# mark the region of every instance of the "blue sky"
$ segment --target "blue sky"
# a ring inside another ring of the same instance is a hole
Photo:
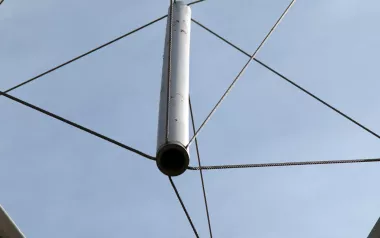
[[[194,237],[192,232],[167,178],[160,173],[154,163],[2,97],[0,101],[0,202],[28,237]],[[366,237],[380,215],[379,164],[368,164],[231,170],[204,172],[214,237],[236,237],[349,238]],[[365,158],[380,157],[380,141],[298,90],[259,65],[253,62],[199,136],[201,158],[204,165]],[[380,34],[377,28],[380,14],[380,2],[373,0],[332,0],[306,1],[298,0],[256,58],[261,60],[378,133],[380,129],[378,62]],[[165,19],[156,24],[32,83],[15,90],[11,94],[150,154],[155,153],[158,108],[165,26]],[[168,1],[91,1],[5,0],[0,9],[0,89],[4,90],[167,13]],[[194,24],[192,28],[190,85],[196,124],[200,124],[246,62],[246,57]],[[269,0],[209,1],[192,6],[193,17],[247,51],[252,53],[290,1]],[[209,236],[198,172],[189,171],[174,180],[201,237]],[[196,165],[195,151],[192,147],[190,164]]]

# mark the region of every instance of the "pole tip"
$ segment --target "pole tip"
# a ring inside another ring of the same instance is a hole
[[[166,144],[160,148],[157,152],[156,162],[159,169],[162,173],[168,176],[177,176],[185,172],[188,167],[189,163],[189,154],[186,148],[180,143],[172,142]]]

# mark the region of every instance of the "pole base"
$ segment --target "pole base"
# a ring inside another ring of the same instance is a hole
[[[162,173],[168,176],[177,176],[185,172],[188,167],[189,163],[189,154],[185,147],[181,143],[177,142],[171,142],[163,146],[157,151],[156,162],[159,169]]]

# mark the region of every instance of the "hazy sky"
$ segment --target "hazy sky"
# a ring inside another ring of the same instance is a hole
[[[31,238],[102,237],[195,237],[167,178],[157,170],[155,163],[5,98],[0,97],[0,202],[27,236]],[[245,169],[204,172],[214,237],[305,238],[365,238],[380,215],[380,164],[367,164]],[[287,83],[277,76],[253,62],[199,136],[200,154],[204,165],[316,160],[373,158],[380,157],[380,140],[369,134]],[[257,57],[261,60],[380,134],[379,86],[378,73],[380,2],[375,0],[298,0]],[[155,154],[157,120],[165,26],[164,19],[156,24],[32,83],[15,90],[11,94],[150,154]],[[50,68],[166,14],[169,1],[154,0],[136,1],[115,0],[99,1],[5,0],[0,9],[0,90],[5,90]],[[191,37],[191,93],[196,121],[199,125],[246,62],[246,57],[193,23]],[[193,17],[247,51],[252,53],[290,1],[270,0],[208,0],[192,7]],[[198,171],[188,171],[174,180],[201,237],[208,237],[208,229]],[[192,147],[190,164],[196,166],[195,151]]]

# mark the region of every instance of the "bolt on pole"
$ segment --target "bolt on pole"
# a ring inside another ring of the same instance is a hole
[[[182,174],[187,168],[189,164],[189,152],[186,146],[189,141],[189,65],[190,41],[191,8],[181,1],[176,1],[173,5],[172,28],[171,26],[172,34],[170,39],[170,6],[167,22],[162,74],[159,111],[156,160],[159,170],[166,175],[171,176],[176,176]],[[168,74],[170,41],[171,41],[170,73],[169,92],[168,91]],[[169,94],[169,102],[167,102]]]

